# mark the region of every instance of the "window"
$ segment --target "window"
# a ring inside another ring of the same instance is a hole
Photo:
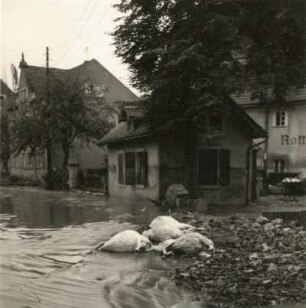
[[[105,94],[106,90],[106,86],[104,85],[96,85],[95,87],[94,85],[95,96],[101,98],[103,98]]]
[[[135,153],[133,152],[129,152],[125,153],[125,184],[128,185],[135,185],[136,175],[136,170],[135,157]]]
[[[36,167],[39,168],[44,168],[44,158],[45,160],[44,153],[42,152],[38,152],[36,158]]]
[[[285,171],[285,161],[282,159],[277,159],[273,160],[273,171],[276,173],[284,173]]]
[[[20,101],[23,102],[27,100],[27,89],[25,88],[21,89],[20,88],[19,95]]]
[[[118,184],[123,185],[147,185],[147,152],[140,151],[138,152],[133,152],[119,153],[117,159],[117,174]]]
[[[198,171],[198,183],[201,185],[216,185],[225,186],[229,185],[230,181],[230,150],[220,149],[209,149],[205,150],[199,150]]]
[[[88,95],[93,93],[94,86],[91,84],[89,83],[85,85],[85,94],[89,94]]]
[[[286,111],[276,111],[274,115],[274,126],[277,127],[284,127],[288,126],[288,112]]]

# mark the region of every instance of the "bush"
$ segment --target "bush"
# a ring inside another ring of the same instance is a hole
[[[30,177],[27,177],[19,175],[10,175],[8,178],[9,184],[13,185],[26,186],[39,186],[42,184],[40,180],[36,180]]]
[[[45,187],[50,190],[65,190],[69,188],[68,185],[68,171],[63,169],[58,169],[54,168],[50,173],[43,176],[43,179],[45,183]]]

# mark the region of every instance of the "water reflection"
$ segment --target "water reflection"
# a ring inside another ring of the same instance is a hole
[[[82,224],[87,222],[106,221],[110,219],[114,219],[136,223],[147,223],[158,214],[158,209],[151,202],[143,200],[134,200],[110,199],[82,194],[63,192],[50,192],[37,189],[19,188],[1,188],[0,199],[0,214],[5,214],[16,215],[7,222],[7,226],[12,228],[20,226],[31,228],[44,228],[49,227],[56,228],[74,224]]]

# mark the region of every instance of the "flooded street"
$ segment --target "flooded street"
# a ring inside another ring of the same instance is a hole
[[[65,192],[49,192],[31,188],[10,188],[1,188],[0,203],[0,237],[1,253],[0,307],[11,308],[59,307],[106,307],[175,307],[179,303],[186,303],[186,307],[193,307],[188,300],[190,296],[185,292],[176,288],[170,281],[166,271],[172,264],[153,253],[135,254],[122,254],[91,252],[94,247],[119,231],[136,228],[136,224],[147,223],[158,214],[157,208],[151,204],[117,202],[90,195]]]
[[[203,304],[192,302],[192,294],[176,287],[171,280],[168,273],[172,265],[169,259],[164,259],[156,253],[104,253],[93,250],[96,246],[118,232],[129,229],[136,229],[138,224],[147,224],[156,216],[160,214],[157,207],[150,203],[134,202],[110,199],[78,192],[50,192],[34,188],[12,187],[2,187],[0,193],[0,308],[34,308],[38,307],[63,308],[96,308],[143,308],[198,308],[207,307]],[[289,304],[272,307],[285,308],[304,308],[303,304]]]

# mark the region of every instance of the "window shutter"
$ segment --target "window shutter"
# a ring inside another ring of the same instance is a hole
[[[128,152],[126,153],[125,154],[125,184],[128,185],[135,185],[136,181],[136,170],[135,153],[133,152]]]
[[[198,183],[202,185],[217,185],[217,183],[218,159],[217,150],[200,150],[199,153],[199,162],[198,179]]]
[[[288,111],[285,111],[285,125],[287,128],[288,125],[289,120],[288,122],[289,119],[289,116]]]
[[[222,186],[226,186],[230,184],[230,150],[220,150],[219,155],[219,184]]]
[[[117,172],[118,172],[117,176],[118,180],[118,184],[124,184],[124,155],[123,153],[119,153],[118,156],[118,168]]]
[[[144,156],[143,154],[144,172],[144,178],[143,185],[146,186],[148,185],[148,154],[147,152],[143,152]]]

